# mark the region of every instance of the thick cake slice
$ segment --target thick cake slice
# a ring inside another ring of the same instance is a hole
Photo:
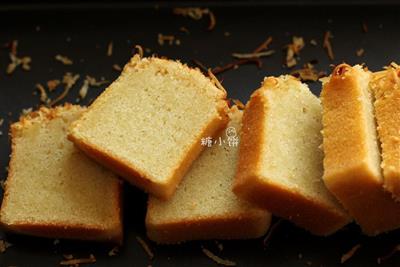
[[[323,154],[321,149],[322,137],[320,132],[322,128],[321,117],[321,107],[319,99],[310,92],[307,86],[291,76],[282,76],[277,78],[269,77],[264,80],[262,87],[253,93],[244,113],[242,137],[240,147],[238,168],[233,190],[240,197],[267,209],[275,215],[288,219],[315,234],[326,235],[333,233],[348,223],[351,219],[325,187],[322,180],[323,170],[322,166]]]
[[[381,166],[383,170],[384,182],[384,187],[393,194],[396,200],[400,200],[400,67],[394,64],[386,69],[386,70],[374,73],[371,84],[375,96],[375,100],[374,104],[377,123],[378,135],[381,145],[382,162]]]
[[[67,140],[67,130],[71,122],[77,119],[84,109],[80,106],[67,105],[51,109],[43,108],[22,118],[11,126],[12,153],[9,168],[9,175],[6,181],[5,191],[0,213],[0,222],[5,229],[19,233],[55,238],[66,238],[108,241],[122,243],[121,196],[121,184],[116,176],[88,158],[84,154],[74,147],[73,143]]]
[[[197,69],[192,69],[176,61],[152,57],[142,59],[138,56],[134,56],[126,66],[118,79],[110,85],[103,94],[99,96],[78,121],[73,124],[69,138],[79,147],[91,157],[118,173],[133,184],[158,197],[166,199],[172,195],[181,179],[201,151],[200,139],[204,136],[214,136],[217,131],[225,126],[227,122],[227,113],[226,92],[216,87],[214,83]]]
[[[212,143],[207,143],[212,147],[206,147],[204,152],[200,155],[182,181],[173,197],[167,201],[163,201],[151,196],[149,198],[146,225],[149,238],[159,243],[176,243],[189,240],[210,239],[227,239],[250,238],[262,236],[269,227],[271,216],[267,211],[257,208],[245,201],[239,199],[232,193],[231,188],[235,172],[238,154],[237,142],[239,135],[242,113],[234,106],[231,110],[229,127],[215,140],[207,139]]]
[[[377,140],[373,106],[369,83],[372,74],[358,65],[353,67],[345,64],[341,64],[335,68],[329,80],[324,83],[321,96],[323,108],[323,146],[325,154],[324,163],[324,180],[327,187],[332,192],[355,219],[365,233],[369,235],[374,235],[400,227],[400,203],[396,203],[392,198],[390,193],[386,192],[383,187],[383,180],[380,167],[381,161],[379,147]]]

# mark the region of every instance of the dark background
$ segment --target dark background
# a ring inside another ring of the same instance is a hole
[[[300,54],[299,64],[292,69],[297,69],[310,60],[318,60],[317,69],[327,72],[331,71],[331,64],[346,63],[366,63],[371,70],[378,70],[392,61],[400,61],[399,8],[396,1],[361,1],[285,1],[216,2],[201,2],[200,6],[208,7],[215,13],[217,20],[216,29],[207,32],[208,18],[197,21],[172,14],[172,6],[199,6],[198,2],[134,2],[122,1],[117,4],[106,1],[89,2],[73,1],[55,4],[51,1],[3,1],[0,7],[0,46],[12,40],[18,40],[18,56],[32,56],[31,71],[24,71],[19,68],[11,75],[6,75],[5,70],[9,62],[9,48],[0,48],[0,117],[6,120],[0,128],[3,134],[0,138],[0,178],[5,178],[10,154],[8,132],[9,123],[17,120],[22,109],[39,106],[39,95],[34,95],[36,82],[44,84],[51,79],[61,79],[65,72],[79,73],[81,78],[64,101],[75,103],[85,75],[112,81],[120,74],[111,68],[114,63],[123,66],[131,56],[136,44],[142,45],[158,55],[180,60],[193,66],[192,59],[198,60],[208,67],[213,67],[234,61],[230,54],[237,52],[251,52],[270,35],[275,39],[269,48],[277,51],[274,55],[264,59],[262,69],[250,64],[218,75],[232,98],[237,98],[245,102],[266,75],[278,75],[292,71],[283,67],[284,57],[283,47],[290,42],[293,35],[302,36],[307,44]],[[91,252],[97,257],[96,266],[217,266],[201,252],[202,245],[224,258],[236,261],[239,266],[339,266],[341,255],[357,244],[361,244],[361,249],[344,265],[351,266],[373,266],[377,264],[377,258],[388,254],[399,241],[399,231],[370,238],[361,235],[357,226],[353,224],[327,238],[315,237],[287,222],[280,224],[273,233],[266,247],[261,239],[245,241],[221,241],[225,249],[220,253],[214,241],[190,242],[184,245],[162,246],[149,242],[156,256],[151,262],[136,240],[136,235],[145,238],[144,222],[146,195],[136,189],[125,185],[125,242],[117,256],[109,258],[108,253],[113,245],[61,240],[57,246],[51,240],[0,233],[0,237],[14,244],[4,254],[0,254],[0,266],[57,266],[63,258],[61,254],[72,254],[76,257],[87,257]],[[335,37],[331,40],[336,58],[331,62],[322,47],[323,34],[329,29]],[[157,40],[158,33],[175,35],[181,42],[180,46],[158,45]],[[87,104],[107,86],[91,88],[87,97],[79,103]],[[74,65],[66,66],[54,60],[56,54],[66,55],[74,61]],[[380,264],[384,266],[400,266],[400,256],[396,255]],[[115,46],[111,58],[106,55],[107,45],[111,40]],[[309,83],[314,93],[319,94],[320,83]],[[356,56],[356,49],[365,48],[365,54],[361,57]],[[59,88],[49,96],[54,99],[63,89]],[[190,30],[190,35],[178,30],[183,26]],[[368,25],[368,33],[362,32],[363,21]],[[310,45],[310,39],[316,39],[317,46]]]

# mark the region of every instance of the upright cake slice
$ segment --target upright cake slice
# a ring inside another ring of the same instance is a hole
[[[282,76],[278,78],[269,77],[264,80],[262,87],[253,93],[244,113],[242,134],[240,147],[238,169],[233,190],[240,197],[267,209],[274,214],[290,220],[313,233],[320,235],[329,235],[348,223],[350,219],[346,213],[325,187],[322,180],[323,170],[322,166],[323,154],[320,148],[322,143],[321,128],[321,107],[319,99],[310,92],[307,86],[291,76]]]
[[[386,69],[386,70],[374,73],[371,84],[375,97],[374,107],[375,105],[375,112],[378,128],[378,136],[381,144],[382,156],[382,162],[381,166],[383,170],[384,182],[384,187],[394,195],[395,199],[400,200],[400,67],[394,64]]]
[[[214,136],[217,131],[225,126],[227,122],[227,113],[226,92],[216,87],[212,81],[196,69],[191,69],[179,62],[152,57],[142,59],[138,56],[134,56],[124,69],[120,77],[110,85],[103,94],[99,96],[78,121],[74,123],[69,138],[79,147],[91,157],[118,173],[132,183],[153,194],[158,197],[166,199],[172,195],[182,177],[201,151],[200,139],[204,136]]]
[[[146,221],[147,232],[150,239],[160,243],[175,243],[188,240],[209,239],[217,239],[252,238],[262,236],[268,229],[271,217],[267,211],[257,208],[253,205],[243,200],[238,199],[231,191],[231,187],[235,173],[238,154],[237,142],[238,142],[242,113],[234,106],[231,110],[229,127],[215,140],[208,139],[204,144],[209,145],[197,160],[193,163],[192,167],[186,175],[172,198],[166,202],[151,196],[149,197]]]
[[[329,190],[335,195],[354,218],[366,234],[374,235],[400,227],[400,203],[396,203],[392,198],[390,193],[386,192],[383,187],[383,180],[380,167],[381,161],[379,148],[377,140],[373,106],[369,83],[372,74],[358,65],[353,67],[345,64],[341,64],[335,68],[329,80],[324,83],[321,96],[323,108],[323,146],[325,154],[324,163],[324,181]]]
[[[18,122],[11,126],[12,151],[9,169],[9,175],[6,181],[5,191],[0,213],[0,221],[3,227],[8,230],[20,233],[55,238],[67,238],[109,241],[122,243],[121,196],[121,184],[116,176],[88,158],[84,154],[74,147],[73,143],[67,140],[67,130],[71,122],[77,119],[84,109],[78,106],[67,105],[51,109],[43,108],[24,117]]]

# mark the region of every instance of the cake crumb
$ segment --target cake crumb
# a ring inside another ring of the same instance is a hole
[[[137,242],[141,245],[144,251],[145,251],[151,261],[154,257],[154,254],[147,243],[146,243],[141,237],[137,236],[136,237]]]
[[[72,65],[73,63],[73,61],[69,58],[67,56],[63,56],[63,55],[58,54],[55,56],[55,60],[60,62],[65,65]]]
[[[342,255],[341,260],[341,264],[342,264],[349,260],[356,252],[356,251],[360,249],[361,245],[362,244],[358,244],[356,245],[349,250],[349,251]]]
[[[203,247],[202,246],[202,250],[205,255],[215,262],[220,265],[229,266],[236,266],[236,263],[230,260],[224,259],[221,258],[213,253],[209,250]]]

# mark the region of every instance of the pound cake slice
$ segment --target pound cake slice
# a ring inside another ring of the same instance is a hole
[[[148,202],[148,209],[146,219],[146,227],[149,238],[159,243],[176,243],[190,240],[213,239],[238,239],[259,237],[265,234],[270,224],[271,217],[270,213],[236,197],[230,189],[234,178],[238,154],[237,142],[239,137],[240,125],[242,114],[235,105],[231,110],[230,115],[231,120],[226,129],[219,137],[215,139],[216,143],[211,140],[210,144],[195,162],[183,179],[173,197],[165,202],[150,195]]]
[[[78,106],[67,105],[50,109],[44,107],[23,117],[11,126],[11,132],[12,150],[8,177],[6,181],[4,196],[0,212],[0,224],[7,230],[24,234],[54,238],[63,238],[106,241],[122,244],[121,182],[114,174],[100,166],[74,147],[73,143],[67,140],[67,130],[70,124],[80,116],[84,109]]]
[[[319,99],[311,93],[307,86],[291,76],[285,76],[265,78],[261,88],[254,92],[244,111],[243,126],[239,155],[239,162],[233,191],[239,196],[268,210],[273,214],[287,219],[317,235],[330,235],[350,222],[350,218],[340,205],[325,187],[322,180],[323,170],[322,166],[323,154],[320,147],[322,143],[321,128],[321,107]]]
[[[372,95],[370,85],[371,73],[358,65],[352,67],[346,64],[341,64],[335,68],[330,78],[324,83],[321,95],[323,108],[323,146],[325,154],[324,163],[324,181],[329,190],[334,194],[353,217],[367,235],[374,235],[398,228],[400,224],[400,203],[396,203],[392,198],[390,193],[384,190],[380,165],[381,161],[379,147],[377,139]]]
[[[110,85],[103,94],[99,96],[78,121],[73,124],[69,137],[77,146],[93,158],[122,176],[131,183],[160,198],[167,199],[172,195],[181,179],[201,151],[200,139],[204,136],[214,136],[216,132],[225,126],[228,120],[227,111],[226,92],[215,85],[213,81],[203,75],[199,70],[190,68],[176,61],[152,57],[142,59],[136,54],[124,68],[119,78]]]
[[[399,201],[400,199],[400,67],[392,63],[386,70],[374,73],[371,84],[375,96],[375,100],[374,104],[377,123],[378,136],[381,144],[382,163],[381,166],[383,170],[384,182],[385,189],[392,193],[395,199]]]

